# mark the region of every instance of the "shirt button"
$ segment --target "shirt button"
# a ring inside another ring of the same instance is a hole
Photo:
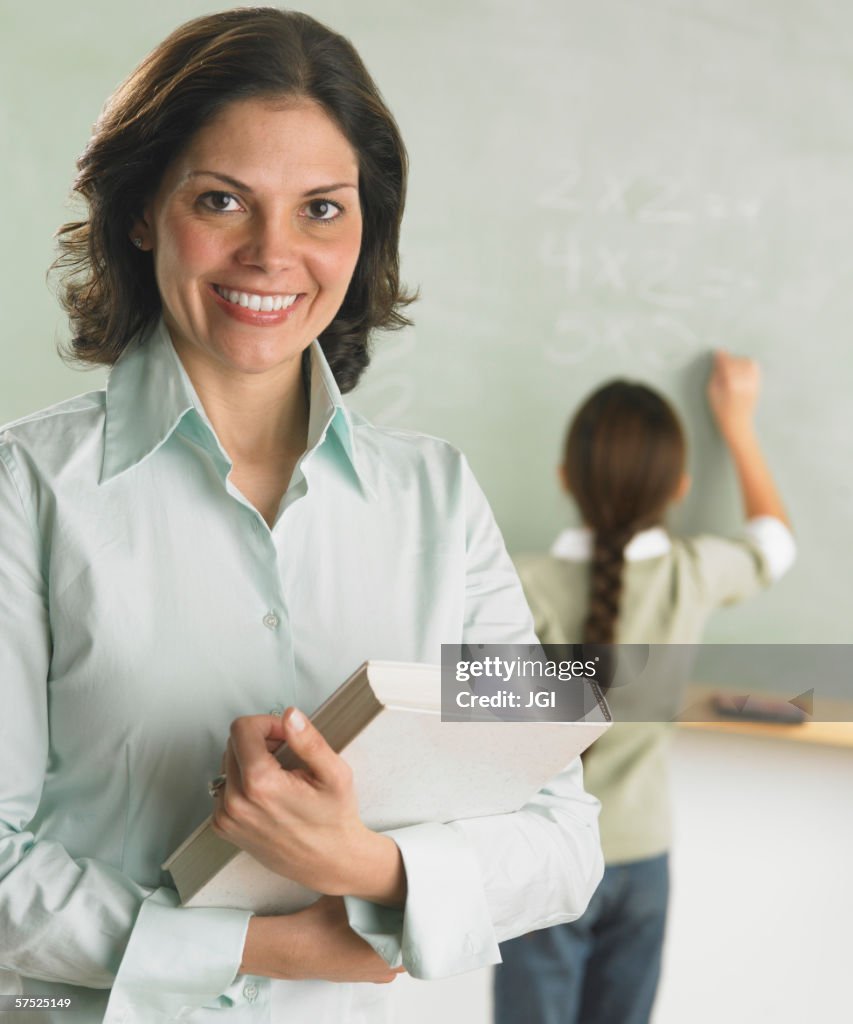
[[[268,628],[272,630],[276,629],[280,623],[279,617],[273,612],[268,612],[263,618],[263,624]]]
[[[277,704],[270,708],[268,714],[276,716],[281,716],[284,711],[284,706],[281,704]]]
[[[245,985],[243,989],[243,996],[250,1002],[254,1002],[257,998],[259,992],[258,987],[255,983],[251,982]]]

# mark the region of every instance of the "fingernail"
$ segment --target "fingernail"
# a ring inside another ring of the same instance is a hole
[[[294,709],[291,713],[289,720],[289,723],[294,732],[300,732],[304,729],[306,722],[304,715],[297,709]]]

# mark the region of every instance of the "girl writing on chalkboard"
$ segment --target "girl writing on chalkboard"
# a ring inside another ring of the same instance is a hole
[[[579,506],[585,527],[561,532],[548,555],[519,560],[518,569],[542,643],[696,643],[711,612],[719,606],[738,602],[780,578],[792,565],[796,551],[788,521],[752,424],[759,393],[759,368],[754,361],[718,351],[708,385],[709,405],[735,466],[747,520],[740,540],[707,535],[676,540],[662,526],[667,507],[687,492],[684,435],[675,413],[662,397],[644,385],[614,380],[587,398],[570,425],[560,472],[563,485]],[[503,965],[496,970],[495,1024],[643,1024],[648,1021],[658,983],[668,897],[669,810],[667,796],[667,724],[632,722],[614,726],[584,757],[587,788],[602,801],[600,824],[606,867],[604,879],[580,920],[529,934],[502,944]]]

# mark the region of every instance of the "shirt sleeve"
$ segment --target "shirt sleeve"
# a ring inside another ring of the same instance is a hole
[[[178,908],[176,892],[144,887],[106,862],[86,857],[74,858],[60,843],[29,830],[41,798],[49,752],[48,681],[51,651],[50,615],[43,555],[30,493],[7,447],[0,446],[0,704],[4,710],[0,720],[0,967],[32,979],[102,989],[114,988],[105,1019],[107,1024],[154,1020],[151,999],[169,1018],[185,1008],[215,1001],[233,980],[239,968],[248,918],[246,912]]]
[[[598,830],[599,802],[583,790],[581,763],[579,757],[517,812],[440,824],[432,823],[388,831],[401,851],[409,887],[404,911],[396,911],[347,896],[346,901],[351,926],[393,966],[401,964],[416,978],[433,979],[500,963],[499,942],[536,929],[576,919],[584,912],[604,870]],[[463,642],[538,644],[522,589],[487,501],[469,469],[464,465],[467,521],[466,608]]]
[[[779,519],[767,515],[748,519],[741,537],[727,538],[709,535],[699,536],[686,541],[687,548],[694,560],[701,588],[709,603],[716,605],[734,604],[747,599],[761,589],[779,580],[792,566],[796,557],[796,545],[790,529]]]
[[[784,522],[772,516],[758,516],[748,520],[744,528],[744,535],[760,553],[766,567],[768,577],[774,582],[782,578],[794,564],[796,557],[796,545],[792,532]]]

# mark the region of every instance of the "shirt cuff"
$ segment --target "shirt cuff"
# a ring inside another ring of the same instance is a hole
[[[159,1019],[172,1019],[184,1011],[214,1002],[231,985],[239,971],[248,923],[252,915],[249,911],[212,908],[180,908],[177,892],[167,888],[159,888],[143,902],[113,986],[103,1024],[146,1024]]]
[[[427,980],[450,976],[499,963],[501,958],[485,894],[480,870],[473,852],[464,837],[446,825],[427,823],[386,831],[400,849],[407,876],[407,897],[404,911],[393,910],[353,897],[345,897],[350,926],[392,966],[403,965],[412,977]]]
[[[796,559],[796,544],[790,529],[780,520],[773,516],[758,516],[749,519],[744,527],[744,534],[760,552],[766,564],[767,571],[772,581],[776,581],[786,574]]]

